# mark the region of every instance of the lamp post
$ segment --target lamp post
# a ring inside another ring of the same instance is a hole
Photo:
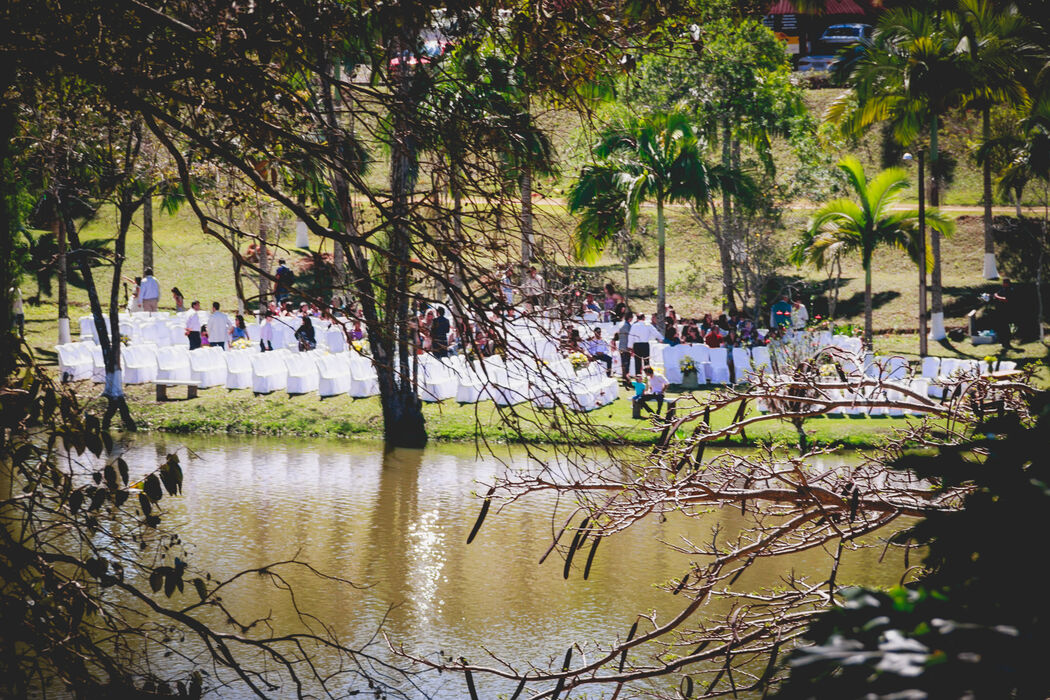
[[[927,272],[926,267],[927,245],[925,226],[926,222],[925,213],[925,151],[921,149],[918,152],[918,171],[919,189],[918,193],[919,201],[918,209],[919,215],[919,235],[921,239],[919,273],[919,351],[920,357],[926,358],[928,349],[927,310],[927,285],[926,280]],[[909,153],[905,153],[903,159],[910,162],[913,156]]]

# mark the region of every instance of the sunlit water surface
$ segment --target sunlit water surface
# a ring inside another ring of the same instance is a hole
[[[297,602],[329,625],[344,639],[357,645],[375,637],[379,625],[391,642],[421,656],[446,655],[494,666],[488,652],[505,659],[544,665],[576,642],[610,642],[623,638],[638,614],[655,611],[665,619],[685,602],[654,586],[687,572],[690,559],[660,543],[705,540],[716,523],[731,533],[740,527],[739,509],[727,509],[698,520],[652,518],[601,543],[588,581],[576,569],[565,581],[559,555],[537,564],[568,512],[564,505],[555,518],[553,499],[536,495],[488,517],[476,541],[464,544],[480,508],[479,485],[505,469],[526,466],[525,452],[511,449],[498,458],[476,455],[473,446],[434,445],[422,451],[384,449],[373,442],[156,435],[137,437],[124,456],[135,474],[155,468],[169,451],[181,454],[185,475],[184,496],[166,500],[167,525],[179,531],[195,565],[219,578],[295,556],[324,572],[368,587],[358,590],[303,576],[295,577]],[[270,614],[278,624],[294,624],[287,596],[255,577],[225,593],[225,602],[245,617]],[[875,585],[893,584],[903,568],[899,560],[880,561],[880,547],[853,553],[840,568],[839,581]],[[783,561],[758,562],[748,576],[754,585],[772,585],[789,573],[822,575],[830,565],[826,552],[816,551]],[[418,676],[410,695],[459,698],[468,696],[459,676],[430,674]],[[482,698],[509,689],[478,680]],[[386,659],[393,658],[380,636],[371,651]],[[224,698],[242,694],[227,688]]]

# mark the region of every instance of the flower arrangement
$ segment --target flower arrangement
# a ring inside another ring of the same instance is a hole
[[[365,356],[369,356],[370,354],[368,347],[363,340],[355,340],[351,342],[351,347],[359,354]]]
[[[247,338],[239,338],[231,342],[231,349],[239,350],[244,349],[250,349],[252,346],[252,341]]]
[[[827,331],[831,329],[830,319],[823,317],[819,315],[812,317],[806,327],[806,330],[815,331]]]
[[[129,336],[125,334],[121,334],[120,337],[120,342],[121,344],[126,346],[130,344],[131,340]]]
[[[679,368],[682,374],[697,373],[697,368],[692,357],[688,356],[681,357],[679,364]]]
[[[983,361],[987,367],[989,373],[994,372],[999,358],[989,355],[983,358]]]
[[[589,360],[587,356],[580,352],[574,352],[569,355],[569,359],[574,369],[578,370],[585,367],[589,364]]]

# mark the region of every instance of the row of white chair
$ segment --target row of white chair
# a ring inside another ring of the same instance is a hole
[[[887,382],[882,388],[864,388],[856,392],[842,389],[825,389],[824,393],[829,402],[849,402],[849,405],[835,407],[825,414],[833,417],[870,415],[875,416],[902,417],[906,415],[923,415],[925,411],[917,410],[908,411],[900,407],[871,406],[871,402],[884,401],[902,401],[905,397],[904,391],[908,391],[925,396],[929,385],[929,380],[922,378],[909,379],[899,381]],[[766,401],[759,401],[756,406],[761,413],[769,412],[770,407]],[[814,409],[819,406],[814,404]]]
[[[660,355],[666,377],[672,384],[680,384],[683,380],[681,361],[688,356],[696,367],[698,380],[713,384],[727,384],[733,381],[744,381],[750,373],[770,367],[770,353],[768,347],[762,346],[751,348],[713,348],[700,344],[684,344],[671,347],[664,346]]]
[[[928,396],[939,398],[943,398],[948,390],[948,386],[960,380],[989,374],[994,371],[1013,371],[1016,367],[1016,362],[1003,360],[990,363],[973,359],[931,357],[923,358],[921,369],[921,376],[929,381]]]

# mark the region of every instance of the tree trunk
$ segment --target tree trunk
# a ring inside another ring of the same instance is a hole
[[[409,221],[409,203],[413,188],[412,178],[416,156],[411,124],[412,97],[409,93],[410,76],[402,76],[396,84],[399,100],[395,107],[393,136],[391,152],[391,231],[388,263],[385,306],[385,318],[393,323],[396,341],[388,346],[397,352],[397,364],[395,369],[392,357],[387,357],[383,367],[377,366],[384,420],[384,434],[387,445],[398,447],[423,447],[427,441],[426,429],[420,400],[413,389],[409,359],[409,314],[408,281],[412,242]]]
[[[628,299],[630,287],[629,276],[629,259],[626,255],[623,259],[624,277],[624,286],[623,299],[626,307],[629,309],[630,305]]]
[[[269,281],[266,276],[269,272],[269,259],[268,246],[270,229],[268,220],[260,210],[259,237],[259,244],[257,250],[257,265],[259,269],[258,282],[258,296],[260,309],[264,307],[268,304],[269,289]]]
[[[982,167],[984,210],[983,214],[984,236],[984,249],[983,274],[985,279],[998,279],[999,275],[997,269],[992,228],[992,215],[993,197],[991,167],[990,158],[985,157]],[[982,111],[982,143],[986,145],[991,141],[990,112],[990,105],[984,104]]]
[[[870,256],[865,265],[865,288],[864,305],[865,323],[864,338],[866,351],[871,352],[873,345],[873,313],[872,290],[872,281],[871,262]]]
[[[107,328],[89,260],[82,252],[76,258],[83,276],[95,325],[95,334],[103,353],[106,376],[104,394],[108,402],[103,424],[106,429],[114,413],[119,411],[126,430],[134,431],[138,428],[130,413],[123,393],[120,367],[119,294],[120,274],[126,231],[123,227],[125,214],[121,212],[121,224],[125,234],[118,233],[115,249],[116,262],[111,293],[110,326],[112,333]],[[81,250],[79,237],[73,220],[62,198],[56,199],[66,233],[75,250]]]
[[[67,264],[67,251],[68,247],[67,236],[67,229],[61,215],[56,209],[56,214],[58,233],[58,247],[59,251],[57,265],[58,287],[58,344],[69,343],[71,339],[68,309]]]
[[[532,194],[532,183],[531,168],[527,163],[522,166],[519,178],[520,204],[521,208],[520,221],[522,238],[521,245],[522,264],[526,266],[531,262],[534,254]]]
[[[653,319],[653,324],[661,334],[664,332],[666,312],[665,263],[665,230],[664,205],[662,196],[658,195],[657,202],[658,271],[656,318]]]
[[[11,138],[15,130],[15,112],[13,102],[0,98],[0,161],[0,289],[0,332],[7,332],[11,327],[13,322],[11,289],[15,287],[14,248],[14,236],[18,226],[15,181],[16,174],[10,162],[11,150]],[[15,353],[6,350],[0,353],[0,380],[6,379],[15,369]],[[0,482],[4,484],[4,491],[9,492],[11,472],[5,471]],[[3,86],[9,82],[5,80]]]
[[[930,243],[933,260],[933,266],[930,285],[931,303],[931,319],[930,338],[937,341],[946,339],[942,292],[942,275],[940,243],[942,238],[936,229],[930,229]],[[939,207],[939,169],[937,165],[938,155],[938,118],[935,114],[931,122],[930,149],[930,164],[931,174],[930,205],[933,209]]]
[[[153,214],[152,195],[147,194],[143,197],[142,204],[143,236],[143,268],[154,268],[154,250],[153,227]]]
[[[712,203],[712,208],[715,224],[716,238],[719,248],[720,261],[723,276],[722,289],[725,307],[729,309],[735,309],[735,285],[733,265],[733,253],[732,248],[734,239],[733,204],[731,194],[726,190],[722,191],[722,217],[720,225]],[[733,168],[733,150],[732,127],[729,117],[725,115],[722,120],[722,164],[727,172]]]
[[[1042,343],[1044,339],[1044,315],[1042,285],[1043,268],[1046,248],[1050,240],[1048,233],[1047,219],[1045,215],[1042,227],[1042,240],[1039,245],[1039,258],[1036,270],[1037,321],[1038,337],[1039,342]]]

